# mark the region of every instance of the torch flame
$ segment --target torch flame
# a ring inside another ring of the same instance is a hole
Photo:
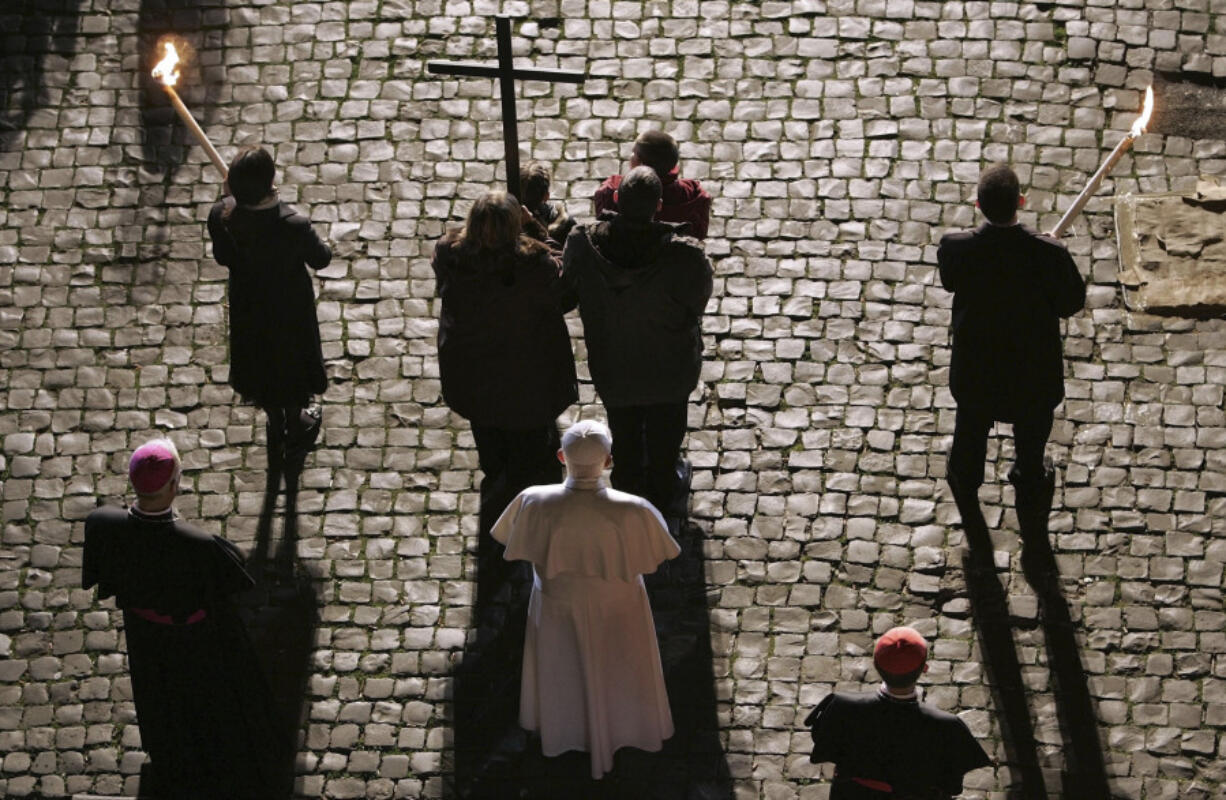
[[[1131,128],[1130,135],[1134,138],[1138,137],[1144,133],[1148,125],[1154,109],[1154,97],[1152,85],[1147,88],[1142,113]]]
[[[152,76],[167,86],[174,86],[179,78],[178,66],[180,58],[172,42],[164,42],[165,57],[155,65],[152,71]]]

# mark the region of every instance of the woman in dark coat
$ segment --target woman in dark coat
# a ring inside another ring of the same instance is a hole
[[[313,230],[308,219],[280,200],[273,184],[275,168],[271,155],[262,148],[244,148],[232,161],[227,182],[231,194],[213,206],[207,222],[216,261],[229,269],[230,364],[229,381],[239,396],[263,409],[268,417],[268,485],[257,558],[267,544],[267,530],[284,470],[288,488],[292,477],[294,490],[304,459],[320,430],[319,410],[308,408],[312,395],[324,392],[326,382],[312,280],[306,268],[321,269],[329,264],[332,253]],[[289,503],[292,492],[287,492],[287,526],[293,521]]]
[[[543,242],[545,231],[510,194],[494,191],[475,201],[464,228],[447,233],[436,247],[433,264],[442,303],[438,339],[440,374],[444,399],[452,409],[470,421],[483,474],[482,503],[493,521],[517,493],[533,483],[556,482],[560,475],[556,458],[559,442],[556,419],[578,396],[571,344],[558,299],[559,264],[556,257]],[[525,234],[525,228],[537,234],[538,240]]]
[[[462,229],[449,232],[437,243],[433,263],[441,305],[438,340],[440,375],[444,399],[450,408],[470,421],[482,472],[473,626],[476,632],[454,677],[456,779],[463,796],[502,796],[506,788],[497,778],[505,772],[488,766],[499,758],[499,742],[515,741],[519,735],[518,706],[525,626],[532,579],[525,563],[504,560],[504,547],[490,536],[490,529],[512,499],[527,486],[560,481],[558,415],[578,398],[574,360],[558,296],[559,264],[556,256],[544,243],[547,231],[508,194],[494,191],[476,200]]]

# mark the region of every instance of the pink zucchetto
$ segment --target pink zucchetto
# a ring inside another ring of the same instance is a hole
[[[129,463],[129,477],[134,489],[138,495],[154,495],[166,487],[179,473],[181,465],[180,458],[175,446],[169,439],[154,439],[140,446],[133,454]]]

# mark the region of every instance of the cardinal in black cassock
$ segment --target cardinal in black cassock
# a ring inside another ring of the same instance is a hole
[[[874,663],[884,682],[875,694],[832,693],[823,699],[804,721],[811,731],[814,746],[810,758],[813,763],[835,762],[836,772],[830,795],[831,800],[948,800],[962,792],[964,773],[992,763],[961,718],[919,702],[916,681],[927,668],[927,645],[921,634],[909,627],[896,627],[883,634],[874,647]]]
[[[180,467],[179,455],[169,440],[154,440],[135,450],[128,470],[138,501],[130,508],[102,507],[86,519],[82,582],[85,589],[97,585],[99,599],[114,596],[123,614],[133,692],[143,747],[150,758],[140,796],[162,798],[247,798],[265,800],[278,796],[271,767],[282,754],[268,752],[281,740],[274,735],[268,693],[247,634],[227,598],[253,586],[238,548],[219,536],[208,534],[178,519],[171,504],[178,490]]]

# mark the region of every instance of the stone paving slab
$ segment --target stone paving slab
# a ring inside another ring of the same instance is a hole
[[[934,643],[927,698],[960,713],[998,761],[1007,758],[957,555],[962,539],[943,477],[955,410],[947,387],[949,298],[935,281],[935,245],[944,230],[975,222],[970,198],[982,164],[1009,159],[1029,189],[1025,221],[1049,227],[1128,126],[1153,75],[1211,83],[1226,76],[1226,3],[1221,0],[1060,0],[1053,2],[614,0],[355,0],[344,2],[209,0],[8,0],[0,9],[0,545],[0,795],[134,794],[142,760],[117,610],[79,589],[82,519],[97,503],[123,500],[125,456],[154,431],[170,433],[186,459],[181,514],[249,548],[264,487],[263,422],[227,388],[225,272],[210,259],[203,219],[219,192],[216,172],[175,127],[146,72],[157,36],[173,28],[193,47],[182,95],[225,155],[249,142],[275,149],[282,190],[334,244],[337,258],[317,282],[330,387],[323,399],[325,431],[304,475],[298,557],[321,598],[296,781],[302,797],[440,797],[448,794],[451,673],[464,648],[472,604],[478,476],[471,433],[440,401],[431,243],[498,179],[499,110],[490,80],[428,78],[425,60],[492,57],[494,12],[532,17],[516,29],[516,55],[537,65],[590,70],[584,87],[526,84],[518,104],[525,153],[554,164],[558,196],[582,219],[600,179],[621,169],[637,130],[660,125],[681,139],[684,174],[701,179],[715,199],[708,247],[718,274],[704,326],[707,362],[690,410],[694,519],[703,531],[718,719],[738,798],[825,799],[829,769],[809,765],[802,718],[828,690],[869,687],[872,636],[898,623],[916,624]],[[1068,244],[1091,283],[1087,310],[1067,323],[1067,392],[1048,449],[1061,468],[1052,536],[1114,794],[1126,798],[1226,798],[1226,619],[1221,590],[1226,551],[1226,329],[1221,320],[1164,319],[1126,312],[1118,289],[1110,194],[1192,190],[1199,175],[1226,172],[1226,142],[1164,131],[1142,137],[1076,226]],[[1042,762],[1056,797],[1064,750],[1035,596],[1020,573],[1007,438],[993,439],[983,501],[1000,546],[999,563]],[[1011,777],[1004,766],[970,774],[965,797],[1004,799]],[[603,414],[589,383],[566,420]]]

